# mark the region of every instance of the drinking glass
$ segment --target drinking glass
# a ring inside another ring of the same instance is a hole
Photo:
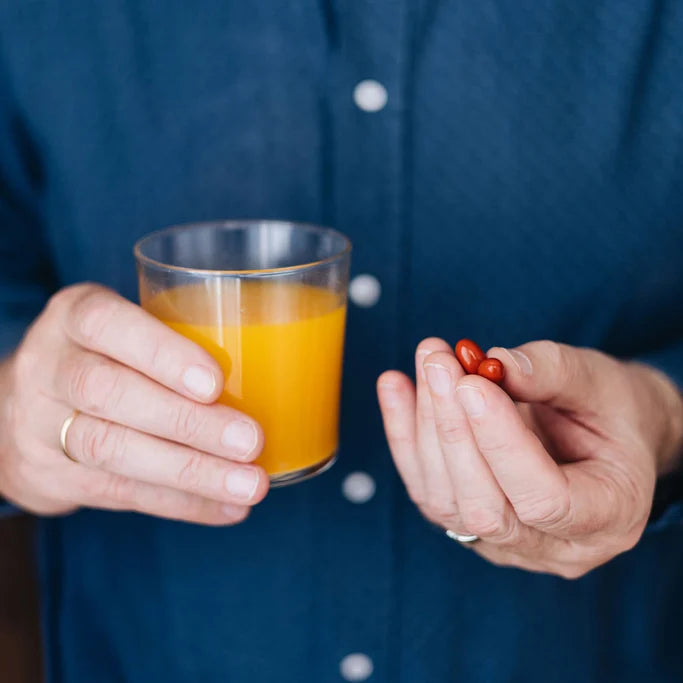
[[[138,272],[140,302],[144,309],[178,332],[205,348],[221,366],[225,379],[224,389],[218,400],[253,417],[262,425],[266,446],[256,461],[269,473],[272,487],[293,483],[322,472],[334,463],[338,446],[339,407],[347,293],[351,245],[344,235],[328,228],[282,221],[255,220],[199,223],[176,226],[157,231],[141,239],[134,248]]]

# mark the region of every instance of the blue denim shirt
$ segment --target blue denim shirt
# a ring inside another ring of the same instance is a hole
[[[340,661],[350,653],[365,653],[374,667],[369,681],[419,683],[586,683],[682,680],[683,534],[679,509],[671,508],[633,550],[577,581],[494,567],[431,528],[408,500],[387,451],[374,394],[374,380],[384,368],[410,368],[414,346],[424,336],[473,337],[486,345],[550,338],[651,361],[680,381],[683,376],[683,5],[679,0],[484,0],[476,2],[425,0],[253,0],[157,1],[2,0],[0,9],[0,343],[10,350],[53,290],[69,283],[94,279],[134,298],[133,241],[163,225],[212,218],[271,217],[331,224],[354,240],[353,273],[376,276],[382,293],[375,306],[349,309],[340,460],[331,471],[307,483],[272,492],[245,523],[233,528],[205,528],[128,514],[88,511],[42,522],[39,542],[48,672],[51,683],[340,682]],[[341,492],[342,481],[354,470],[369,473],[377,488],[370,501],[354,505]],[[384,108],[367,112],[353,90],[365,78],[379,82],[389,96]]]

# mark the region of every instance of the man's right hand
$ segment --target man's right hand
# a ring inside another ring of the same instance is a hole
[[[103,287],[86,284],[64,288],[52,298],[14,354],[0,366],[0,496],[36,514],[64,514],[82,506],[143,512],[152,515],[214,525],[234,524],[245,519],[251,506],[263,499],[268,489],[268,475],[252,462],[264,446],[260,425],[246,415],[215,402],[222,391],[224,377],[217,363],[207,352],[138,307]],[[59,439],[61,426],[74,410],[79,411],[68,430],[66,444],[70,459],[62,452]]]

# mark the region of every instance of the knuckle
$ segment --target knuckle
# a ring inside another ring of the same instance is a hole
[[[523,501],[516,501],[514,505],[515,511],[520,521],[527,526],[536,527],[551,527],[559,525],[567,519],[569,515],[570,505],[568,496],[551,496],[553,497],[533,498]]]
[[[460,513],[464,526],[469,533],[482,537],[504,537],[509,533],[502,512],[481,504],[471,504],[463,503],[460,509]]]
[[[114,315],[118,306],[118,302],[111,295],[109,291],[98,287],[88,286],[76,299],[73,310],[74,318],[77,322],[76,330],[80,340],[89,346],[96,346],[100,340],[108,322]]]
[[[78,284],[65,287],[52,294],[47,303],[45,308],[46,312],[51,313],[59,311],[66,307],[68,308],[72,303],[74,299],[82,295],[87,286],[82,284]]]
[[[91,429],[85,430],[82,436],[79,452],[79,460],[88,466],[100,469],[115,468],[117,460],[121,457],[124,450],[124,438],[125,430],[119,428],[112,423],[104,421],[95,421]]]
[[[452,528],[460,527],[461,526],[458,515],[452,510],[446,510],[442,508],[435,507],[428,504],[424,504],[419,507],[420,512],[426,520],[439,527]]]
[[[450,445],[456,445],[465,441],[467,437],[467,433],[464,429],[460,420],[454,419],[441,418],[436,420],[436,429],[442,443]]]
[[[197,496],[189,495],[184,497],[181,501],[177,501],[174,505],[172,516],[189,521],[205,523],[207,519],[213,518],[212,511],[210,505],[207,501]]]
[[[104,488],[103,494],[105,498],[115,503],[123,505],[134,505],[136,496],[136,484],[134,480],[121,476],[113,475],[107,479]]]
[[[188,455],[185,463],[178,473],[176,480],[177,488],[194,493],[199,492],[202,487],[202,476],[201,476],[204,457],[198,452],[193,452]]]
[[[458,509],[455,503],[445,500],[441,501],[431,501],[424,503],[420,506],[431,519],[442,521],[450,520],[458,516]]]
[[[162,372],[168,368],[171,362],[167,348],[156,335],[150,335],[147,340],[145,353],[146,355],[145,364],[149,367],[151,372],[155,373]]]
[[[420,422],[429,423],[435,419],[434,412],[431,403],[418,401],[417,410],[416,409],[417,417]]]
[[[411,435],[405,432],[401,425],[396,427],[392,426],[388,426],[386,432],[388,441],[395,450],[397,448],[401,450],[408,447],[412,448],[414,445],[414,441]]]
[[[492,459],[503,457],[511,453],[510,443],[501,439],[501,435],[497,433],[490,433],[486,430],[481,430],[477,435],[477,442],[481,451],[488,457]]]
[[[201,410],[198,405],[189,400],[180,400],[172,410],[171,423],[175,440],[182,443],[191,443],[195,441],[202,431],[204,422],[201,415]]]
[[[120,378],[120,373],[106,362],[96,362],[92,359],[77,364],[70,374],[67,390],[68,398],[73,405],[95,413],[107,412],[107,408],[115,399],[118,394],[118,386]]]

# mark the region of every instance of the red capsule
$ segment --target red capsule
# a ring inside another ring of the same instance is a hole
[[[480,376],[484,377],[497,384],[501,383],[504,377],[504,367],[501,361],[495,358],[486,358],[479,364],[477,372]]]
[[[467,339],[462,339],[456,344],[455,351],[455,355],[465,371],[469,374],[477,374],[480,363],[486,359],[485,353],[474,341]]]

